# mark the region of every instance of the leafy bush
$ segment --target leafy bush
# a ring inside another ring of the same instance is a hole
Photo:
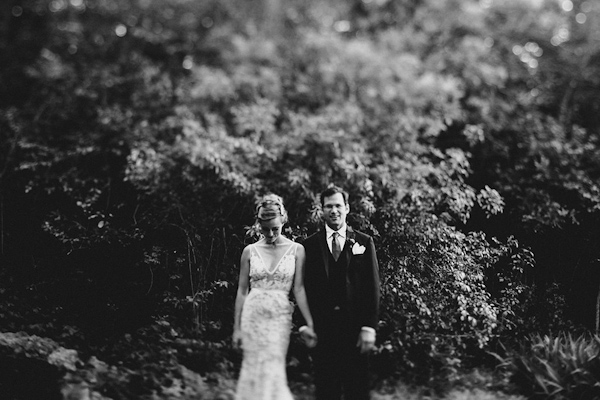
[[[514,323],[518,291],[500,290],[493,296],[488,285],[489,273],[501,258],[510,258],[511,244],[502,244],[496,240],[490,240],[482,233],[463,233],[454,225],[466,220],[477,205],[475,190],[462,182],[469,169],[468,161],[460,150],[449,151],[444,154],[434,150],[429,153],[424,150],[421,158],[412,159],[414,169],[404,163],[388,164],[388,169],[380,168],[380,179],[386,179],[387,192],[377,201],[382,203],[371,220],[380,237],[378,247],[382,276],[381,370],[399,371],[419,383],[431,386],[454,381],[465,369],[481,363],[486,359],[485,350],[499,334],[510,331],[510,325]],[[495,213],[502,203],[490,198],[490,207],[481,207]],[[511,265],[516,268],[525,268],[525,264],[515,259]]]
[[[493,337],[498,325],[498,308],[485,288],[484,268],[470,254],[477,250],[487,252],[487,257],[493,257],[483,237],[465,235],[441,224],[436,224],[424,218],[420,221],[405,219],[397,219],[399,232],[392,233],[386,241],[391,248],[402,249],[389,261],[390,248],[380,250],[383,280],[382,296],[383,306],[381,335],[383,352],[391,352],[386,356],[395,358],[394,371],[402,371],[420,384],[432,384],[455,379],[462,370],[472,364],[474,356],[481,362],[482,351]]]
[[[596,335],[582,335],[575,337],[568,333],[562,333],[554,336],[543,336],[536,334],[529,336],[518,349],[508,350],[508,354],[504,357],[496,355],[503,365],[512,375],[512,379],[519,388],[521,393],[532,399],[597,399],[600,395],[600,388],[597,384],[600,380],[600,337]]]
[[[88,358],[83,367],[66,377],[67,382],[92,381],[95,390],[110,398],[117,399],[152,399],[195,398],[202,399],[207,388],[207,383],[198,373],[207,371],[190,369],[179,359],[185,359],[185,355],[190,353],[203,354],[190,345],[188,349],[177,345],[180,340],[179,335],[165,319],[159,319],[151,324],[93,349],[95,355]],[[215,370],[219,367],[214,365]]]
[[[286,4],[286,34],[264,37],[243,20],[261,13],[261,7],[242,8],[234,2],[161,1],[88,3],[42,0],[1,8],[10,20],[7,65],[0,68],[17,97],[0,92],[0,199],[2,223],[1,279],[10,300],[0,307],[0,323],[74,343],[115,363],[128,363],[124,377],[148,392],[166,385],[157,375],[180,376],[177,361],[208,374],[196,359],[233,369],[225,340],[230,335],[238,257],[251,232],[254,196],[272,190],[286,198],[291,224],[285,233],[296,239],[309,234],[320,224],[318,194],[329,181],[343,185],[351,194],[350,224],[375,236],[381,262],[383,301],[379,361],[419,382],[456,379],[460,369],[483,361],[486,348],[499,339],[535,330],[555,330],[565,325],[563,295],[553,285],[528,293],[525,284],[537,256],[521,244],[532,238],[512,235],[525,225],[536,233],[580,224],[592,233],[570,239],[588,247],[584,260],[595,260],[598,210],[598,140],[585,129],[567,129],[538,109],[531,93],[545,91],[529,70],[515,69],[510,32],[503,32],[506,8],[472,0],[447,2],[354,2],[353,6],[317,1]],[[165,325],[151,323],[165,314],[184,337],[175,339]],[[166,350],[172,346],[184,352],[177,357]],[[591,66],[581,76],[597,76]],[[549,305],[541,318],[539,304]],[[543,55],[560,62],[551,51]]]

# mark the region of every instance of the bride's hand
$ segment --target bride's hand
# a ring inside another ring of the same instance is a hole
[[[316,346],[317,342],[317,336],[312,327],[307,327],[302,330],[301,335],[302,338],[305,344],[308,348],[312,348]]]
[[[232,338],[232,342],[233,346],[235,349],[239,349],[242,348],[242,334],[241,330],[234,330]]]

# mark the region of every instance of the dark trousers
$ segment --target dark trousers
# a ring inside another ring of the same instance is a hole
[[[368,354],[360,354],[359,349],[356,345],[359,331],[351,328],[342,312],[333,312],[326,326],[322,327],[317,333],[318,343],[312,353],[315,377],[316,395],[316,400],[369,400]]]

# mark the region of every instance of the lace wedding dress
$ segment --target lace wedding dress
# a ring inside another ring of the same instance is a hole
[[[288,297],[294,278],[296,249],[298,244],[292,243],[271,272],[256,245],[251,245],[250,266],[250,291],[244,303],[241,318],[243,358],[237,389],[236,400],[293,400],[287,381],[285,365],[290,336],[293,307]]]

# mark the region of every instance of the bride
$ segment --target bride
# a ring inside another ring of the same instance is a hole
[[[293,400],[292,395],[288,386],[285,364],[290,337],[293,307],[289,299],[289,293],[292,288],[299,308],[308,326],[302,330],[302,336],[308,347],[316,346],[316,336],[313,329],[313,321],[309,310],[304,287],[303,276],[305,257],[305,251],[303,246],[283,236],[282,229],[287,220],[287,214],[280,196],[270,194],[263,197],[256,208],[256,219],[263,237],[259,241],[244,248],[241,257],[239,282],[235,306],[235,314],[233,340],[234,346],[243,348],[243,359],[236,394],[236,400]]]

